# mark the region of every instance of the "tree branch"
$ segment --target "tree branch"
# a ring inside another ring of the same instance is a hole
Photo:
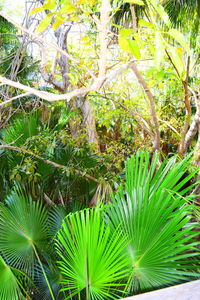
[[[55,49],[56,50],[67,57],[70,60],[77,64],[81,63],[71,55],[61,48],[56,44],[48,41],[49,40],[45,40],[41,37],[35,33],[24,27],[19,24],[13,20],[8,16],[2,12],[0,12],[0,16],[1,16],[6,19],[6,20],[12,24],[17,28],[23,32],[26,33],[30,36],[31,36],[37,40],[45,44],[45,46],[48,46]],[[84,65],[85,70],[90,74],[91,78],[96,79],[96,78],[92,72],[85,66]]]
[[[98,91],[101,87],[106,85],[110,83],[111,80],[116,79],[116,77],[123,73],[123,72],[129,68],[133,61],[131,61],[121,66],[121,68],[114,70],[107,76],[103,78],[98,78],[90,85],[88,87],[84,87],[76,89],[68,93],[64,94],[56,94],[48,92],[41,91],[36,89],[29,86],[27,86],[15,81],[13,81],[4,77],[0,76],[0,82],[3,84],[7,85],[23,90],[40,98],[49,102],[52,102],[64,100],[69,101],[74,97],[81,95],[83,96],[87,94],[88,92],[93,91]],[[16,97],[7,100],[11,102],[16,99],[15,98]],[[4,102],[0,104],[2,106],[7,103],[5,102]]]
[[[30,95],[30,92],[26,92],[26,93],[21,94],[7,100],[1,103],[0,102],[0,107],[6,105],[6,104],[10,104],[11,102],[17,99]]]
[[[156,150],[160,151],[160,134],[158,120],[156,112],[155,103],[153,96],[150,90],[147,85],[145,80],[142,75],[139,71],[136,64],[133,61],[132,63],[130,66],[130,67],[134,73],[137,79],[144,91],[149,101],[150,106],[150,110],[153,124],[154,124],[155,130],[155,138],[153,144],[153,149]]]
[[[68,168],[65,166],[49,160],[45,159],[38,155],[33,153],[32,152],[22,148],[16,146],[6,145],[0,145],[0,149],[7,149],[13,151],[20,152],[18,153],[26,154],[43,161],[44,162],[50,165],[51,165],[56,168],[67,170]],[[75,169],[74,170],[75,173],[84,177],[88,179],[97,183],[99,183],[98,179],[97,179],[90,175],[79,170]]]
[[[35,95],[36,96],[44,100],[51,102],[63,100],[70,101],[70,99],[76,96],[80,95],[84,95],[91,91],[97,91],[100,87],[102,84],[104,80],[100,79],[96,79],[96,81],[87,87],[76,89],[68,93],[64,94],[56,94],[48,92],[40,91],[34,88],[27,86],[15,81],[13,81],[4,77],[0,76],[0,82],[6,85],[8,85],[25,91]]]

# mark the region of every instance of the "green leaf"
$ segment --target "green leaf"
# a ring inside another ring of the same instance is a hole
[[[93,209],[87,209],[67,216],[58,233],[57,242],[57,252],[60,258],[59,265],[61,270],[62,276],[63,291],[69,291],[70,295],[66,299],[70,298],[84,290],[86,291],[86,299],[105,299],[110,298],[115,299],[119,293],[119,286],[123,287],[125,285],[120,280],[124,279],[128,276],[129,268],[126,267],[129,263],[129,258],[124,251],[127,244],[126,235],[121,236],[121,233],[118,229],[112,232],[103,217],[103,212],[98,208]]]
[[[4,256],[10,265],[16,268],[19,268],[29,276],[33,276],[35,256],[34,253],[34,245],[41,251],[46,245],[49,234],[47,222],[47,213],[46,209],[42,207],[40,201],[33,202],[31,198],[20,191],[13,190],[6,200],[7,206],[2,204],[0,208],[0,251]]]
[[[52,20],[52,15],[48,15],[50,14],[46,15],[46,17],[41,21],[36,29],[36,32],[39,33],[43,32],[46,28],[47,29],[50,24]]]
[[[129,47],[129,51],[134,55],[136,59],[140,59],[141,57],[141,56],[138,44],[137,43],[135,40],[132,40],[128,39]]]
[[[179,51],[178,51],[177,47],[173,47],[171,46],[169,50],[169,52],[171,59],[179,74],[180,79],[183,80],[183,79],[185,75],[185,71],[186,73],[184,62],[182,56],[181,56]]]
[[[139,22],[139,26],[142,27],[154,28],[154,24],[143,19],[140,19]]]
[[[174,283],[186,281],[192,276],[198,276],[195,270],[196,266],[190,258],[192,248],[194,252],[191,255],[199,255],[199,250],[194,248],[197,243],[192,240],[198,233],[194,233],[194,226],[186,226],[191,218],[190,214],[194,207],[181,195],[182,191],[181,188],[186,181],[180,179],[186,171],[188,166],[189,157],[176,164],[176,156],[169,159],[165,159],[160,165],[159,154],[155,154],[152,160],[150,153],[146,152],[137,152],[136,155],[131,157],[126,164],[126,181],[115,195],[111,205],[107,209],[110,222],[111,230],[117,229],[120,223],[122,235],[128,235],[130,242],[127,248],[131,261],[132,271],[126,288],[133,293],[139,290],[153,289],[163,286],[171,285]]]
[[[0,299],[2,300],[6,300],[10,299],[15,300],[20,300],[24,299],[25,300],[25,298],[22,294],[19,286],[20,278],[17,278],[12,270],[4,261],[0,255]]]
[[[148,0],[149,3],[153,6],[155,10],[161,18],[166,25],[168,26],[172,25],[171,24],[168,14],[165,11],[163,6],[156,0]]]
[[[172,36],[188,53],[190,50],[189,46],[185,39],[184,35],[179,31],[175,29],[170,29],[168,32],[168,34]]]

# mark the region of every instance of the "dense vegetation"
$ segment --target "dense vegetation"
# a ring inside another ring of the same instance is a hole
[[[199,30],[200,2],[196,0],[76,0],[41,0],[30,2],[24,0],[25,9],[21,26],[6,14],[3,4],[0,16],[0,91],[1,95],[0,112],[0,274],[0,300],[35,299],[70,299],[85,300],[116,299],[192,280],[199,278],[199,217],[200,102],[199,81]]]

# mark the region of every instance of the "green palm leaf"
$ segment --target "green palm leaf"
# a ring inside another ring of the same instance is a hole
[[[20,269],[30,276],[33,276],[35,256],[35,250],[36,248],[40,250],[44,249],[45,244],[48,239],[48,234],[47,212],[45,208],[43,208],[40,202],[34,202],[30,197],[19,191],[13,190],[6,200],[6,205],[1,204],[0,211],[0,250],[1,252],[11,266]]]
[[[8,266],[4,261],[0,255],[0,299],[3,300],[9,300],[7,299],[18,300],[25,299],[21,292],[19,282],[20,284],[20,278],[18,279],[15,275],[11,267]]]
[[[9,144],[11,143],[16,146],[23,146],[27,140],[29,138],[38,134],[39,130],[39,126],[38,117],[36,114],[30,114],[28,115],[18,116],[15,120],[10,123],[7,129],[2,130],[2,143]],[[22,156],[24,157],[24,155],[19,155],[19,154],[13,151],[7,150],[3,150],[6,154],[8,162],[9,168],[11,169],[13,168],[22,161]],[[1,159],[5,159],[3,156]]]
[[[125,190],[121,189],[115,197],[113,205],[108,208],[108,214],[112,225],[115,230],[120,223],[123,234],[127,235],[130,241],[127,250],[132,261],[132,273],[127,284],[127,289],[136,290],[146,290],[174,284],[180,282],[190,280],[191,276],[196,276],[195,268],[190,257],[197,255],[196,246],[197,242],[193,242],[193,237],[197,235],[192,226],[188,226],[192,211],[192,205],[187,203],[187,199],[182,196],[184,189],[179,193],[177,193],[186,181],[184,180],[178,182],[186,170],[188,158],[182,162],[174,164],[174,158],[164,162],[158,167],[158,156],[157,154],[151,163],[149,153],[138,153],[128,161],[126,167],[126,186]]]
[[[118,293],[123,284],[119,282],[127,276],[129,259],[124,253],[124,249],[127,244],[126,236],[121,236],[118,230],[111,232],[109,226],[106,225],[101,215],[103,213],[98,209],[87,209],[67,216],[57,236],[57,251],[61,259],[59,263],[63,279],[61,283],[65,286],[62,290],[69,291],[70,295],[66,299],[70,298],[74,295],[85,292],[84,299],[116,299]]]

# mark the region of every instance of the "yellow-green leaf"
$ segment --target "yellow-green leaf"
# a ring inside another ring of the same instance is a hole
[[[150,3],[154,8],[163,21],[167,26],[170,26],[171,23],[168,15],[165,11],[163,6],[156,0],[148,0]]]
[[[139,22],[139,26],[142,27],[154,28],[154,27],[153,23],[147,21],[143,19],[140,19]]]
[[[66,21],[64,19],[60,20],[62,19],[57,19],[52,26],[52,29],[55,30],[62,24]]]
[[[121,36],[119,36],[119,40],[118,38],[120,48],[123,50],[127,52],[130,52],[130,48],[129,43],[127,39]]]
[[[130,39],[128,40],[130,52],[134,55],[136,59],[140,59],[141,57],[139,48],[137,42],[134,40],[130,40]]]
[[[45,9],[54,9],[56,6],[56,1],[58,0],[46,0],[48,1],[43,4],[45,5],[43,5]]]
[[[66,4],[61,8],[60,13],[62,14],[66,14],[64,13],[69,14],[76,12],[77,10],[73,5],[69,4]]]
[[[135,33],[133,34],[134,40],[138,43],[136,44],[140,45],[140,49],[141,48],[145,46],[145,44],[144,40],[141,39],[141,35],[137,33]]]
[[[44,7],[42,6],[38,7],[37,7],[32,10],[31,11],[29,15],[31,15],[39,12],[44,10]]]
[[[36,32],[39,33],[43,32],[48,27],[52,20],[52,15],[46,15],[46,17],[41,21],[36,29]]]
[[[16,174],[16,178],[19,182],[21,179],[21,175],[20,174]]]
[[[129,36],[134,32],[132,31],[134,30],[130,29],[123,28],[119,30],[119,35],[124,38],[128,37]]]
[[[121,49],[127,52],[133,54],[138,60],[141,56],[140,57],[140,52],[137,42],[134,40],[128,39],[121,36],[119,36],[119,45]]]
[[[179,74],[180,79],[183,80],[183,79],[185,75],[185,67],[183,59],[181,55],[180,54],[180,53],[177,48],[173,47],[170,47],[169,52],[170,57]]]
[[[174,38],[188,53],[190,50],[189,45],[187,43],[183,34],[177,30],[175,29],[170,29],[168,32],[168,34]]]

